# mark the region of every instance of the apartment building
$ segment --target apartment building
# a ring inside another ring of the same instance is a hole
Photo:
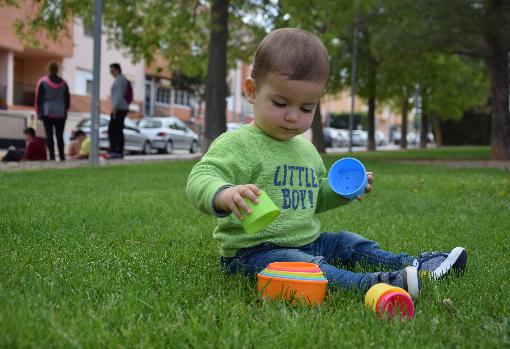
[[[34,91],[37,80],[43,75],[49,62],[54,61],[62,65],[64,59],[73,55],[73,43],[72,38],[61,36],[57,42],[52,42],[43,35],[39,35],[37,39],[41,44],[41,48],[27,47],[22,44],[16,35],[13,25],[15,20],[24,18],[25,14],[29,9],[28,5],[21,5],[20,8],[1,8],[0,11],[0,31],[2,34],[0,37],[0,107],[11,109],[23,109],[28,105],[33,105],[34,95]],[[71,35],[73,34],[73,26],[69,23],[68,30]]]
[[[157,55],[152,63],[145,65],[145,75],[144,86],[145,90],[144,109],[144,115],[159,116],[173,115],[185,122],[189,124],[196,122],[199,116],[199,107],[196,101],[189,92],[172,88],[171,79],[172,73],[169,71],[168,66],[161,56]]]

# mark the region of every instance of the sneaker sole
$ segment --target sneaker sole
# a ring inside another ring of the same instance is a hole
[[[431,274],[431,278],[435,280],[439,279],[449,274],[453,270],[459,273],[463,271],[466,265],[467,261],[467,253],[465,249],[461,247],[455,247],[449,254],[447,258],[443,261],[439,267],[434,270]]]
[[[420,288],[419,281],[418,272],[417,268],[413,266],[405,267],[406,275],[407,291],[410,295],[413,298],[417,298],[419,294],[419,286]]]

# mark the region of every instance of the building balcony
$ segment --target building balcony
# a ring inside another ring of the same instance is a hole
[[[20,82],[14,81],[13,98],[13,104],[21,106],[34,106],[35,100],[35,91],[36,85],[27,83]]]
[[[0,109],[7,109],[7,86],[5,85],[0,84]]]

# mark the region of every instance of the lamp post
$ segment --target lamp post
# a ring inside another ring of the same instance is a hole
[[[94,30],[93,63],[93,80],[92,89],[91,112],[91,142],[89,156],[89,164],[92,166],[99,166],[99,139],[98,135],[99,123],[100,101],[99,97],[100,87],[100,72],[101,54],[102,8],[103,5],[102,0],[94,0]]]
[[[352,142],[354,110],[355,105],[356,85],[357,56],[358,34],[358,14],[359,0],[355,0],[355,23],[353,35],[353,47],[352,58],[351,81],[351,108],[349,118],[349,152],[352,152]]]

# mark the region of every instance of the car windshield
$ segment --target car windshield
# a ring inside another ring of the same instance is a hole
[[[179,121],[174,121],[176,122],[171,122],[168,126],[168,128],[183,131],[185,131],[187,127],[183,124],[178,122]]]
[[[162,126],[162,122],[154,120],[142,120],[141,122],[140,120],[139,126],[140,128],[149,129],[161,128]]]

